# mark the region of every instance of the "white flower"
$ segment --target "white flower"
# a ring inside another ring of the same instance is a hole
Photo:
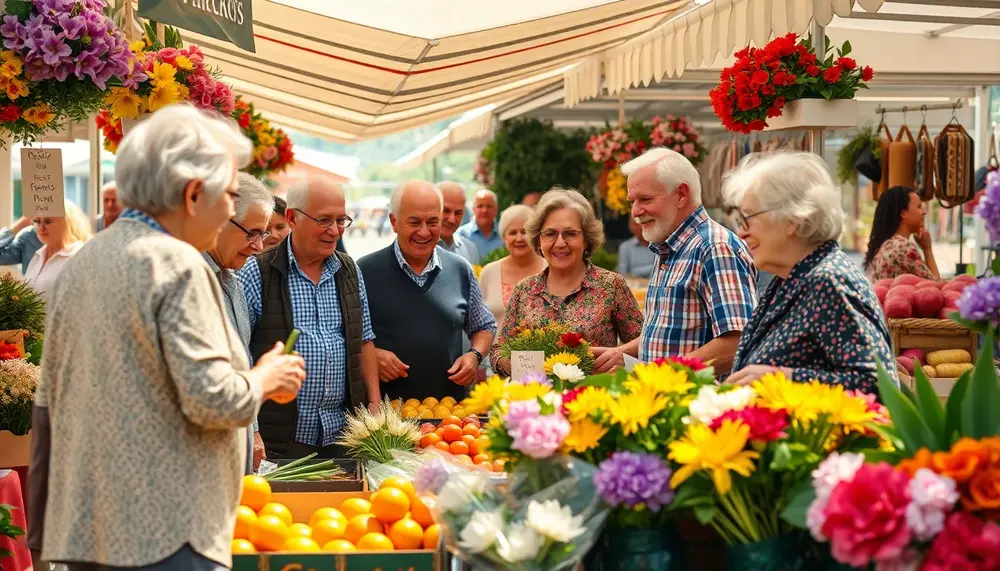
[[[446,512],[455,512],[460,511],[467,507],[474,495],[478,495],[485,492],[488,481],[486,477],[482,477],[479,472],[462,472],[452,476],[439,492],[437,499],[439,506]]]
[[[916,539],[920,541],[930,541],[943,530],[946,517],[959,499],[955,481],[948,477],[940,476],[925,468],[920,468],[915,474],[909,485],[911,500],[905,510],[906,520]]]
[[[562,394],[555,392],[550,392],[540,397],[543,402],[552,407],[556,410],[559,410],[562,405]]]
[[[571,365],[563,363],[555,363],[552,368],[553,374],[562,381],[575,382],[585,379],[585,375],[581,369],[576,365]]]
[[[712,386],[703,386],[699,391],[697,397],[689,406],[689,412],[690,416],[684,419],[685,424],[693,422],[704,424],[710,424],[717,418],[731,410],[736,411],[742,410],[751,404],[756,397],[756,393],[749,387],[741,387],[722,393],[717,392],[716,388]]]
[[[459,546],[470,553],[477,554],[487,550],[493,545],[503,525],[502,517],[497,513],[476,511],[459,534]]]
[[[509,526],[503,536],[497,537],[497,553],[506,561],[513,563],[531,560],[538,556],[544,541],[534,530],[522,523],[517,523]]]
[[[857,472],[864,463],[864,455],[856,453],[840,453],[834,452],[826,459],[812,472],[813,486],[815,490],[817,499],[826,503],[835,487],[842,482],[853,480]]]
[[[553,499],[543,502],[531,501],[528,506],[525,523],[536,532],[557,542],[568,543],[585,532],[582,516],[573,516],[572,511],[569,506],[561,506],[558,500]]]

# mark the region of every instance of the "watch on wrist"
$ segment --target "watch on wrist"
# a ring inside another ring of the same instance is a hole
[[[467,352],[472,353],[476,356],[477,360],[477,364],[481,365],[484,359],[484,358],[483,354],[476,349],[474,348],[470,348]]]

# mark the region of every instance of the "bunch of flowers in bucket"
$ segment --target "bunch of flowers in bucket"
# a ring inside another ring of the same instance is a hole
[[[0,51],[0,129],[10,134],[17,143],[29,144],[68,119],[82,121],[101,107],[108,85],[127,84],[137,79],[126,39],[105,12],[105,3],[101,0],[7,0],[0,30],[4,49]]]
[[[275,127],[258,112],[254,109],[253,104],[237,98],[233,115],[243,132],[255,144],[250,165],[243,169],[254,177],[263,178],[271,174],[283,172],[294,160],[291,140],[282,129]]]
[[[858,89],[867,88],[866,82],[871,80],[874,74],[870,66],[861,67],[850,57],[851,45],[847,41],[833,53],[828,41],[827,52],[820,57],[816,54],[810,38],[801,39],[793,33],[774,39],[762,48],[747,47],[735,53],[736,63],[720,72],[720,84],[709,92],[714,112],[729,131],[744,133],[762,130],[767,127],[767,119],[780,116],[785,105],[792,101],[805,98],[840,99],[852,99]]]
[[[601,174],[599,180],[599,189],[607,207],[616,213],[627,214],[629,210],[625,186],[625,180],[619,169],[620,165],[643,153],[647,149],[654,147],[665,147],[682,154],[697,166],[708,152],[701,142],[699,134],[687,117],[669,115],[658,116],[649,121],[633,120],[623,128],[608,128],[591,136],[585,146],[593,161],[601,166]]]
[[[501,349],[501,356],[509,359],[514,351],[542,351],[545,355],[544,372],[560,389],[564,384],[577,382],[593,371],[594,363],[594,356],[587,341],[583,340],[581,335],[558,324],[550,324],[540,328],[522,327]]]

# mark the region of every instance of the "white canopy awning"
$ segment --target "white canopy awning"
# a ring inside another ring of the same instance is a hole
[[[490,137],[493,117],[493,112],[498,104],[491,104],[466,113],[432,138],[395,162],[395,166],[403,170],[408,170],[417,168],[445,152],[457,150],[481,148]]]

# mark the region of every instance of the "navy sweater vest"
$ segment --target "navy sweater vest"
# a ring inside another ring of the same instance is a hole
[[[402,399],[453,396],[457,401],[465,397],[465,388],[449,380],[447,371],[462,354],[465,324],[471,283],[466,261],[456,254],[438,249],[440,266],[431,273],[423,287],[417,285],[400,266],[394,252],[394,245],[359,259],[358,265],[363,275],[367,291],[376,347],[393,352],[404,364],[409,365],[408,375],[381,385],[382,394],[392,399]]]

